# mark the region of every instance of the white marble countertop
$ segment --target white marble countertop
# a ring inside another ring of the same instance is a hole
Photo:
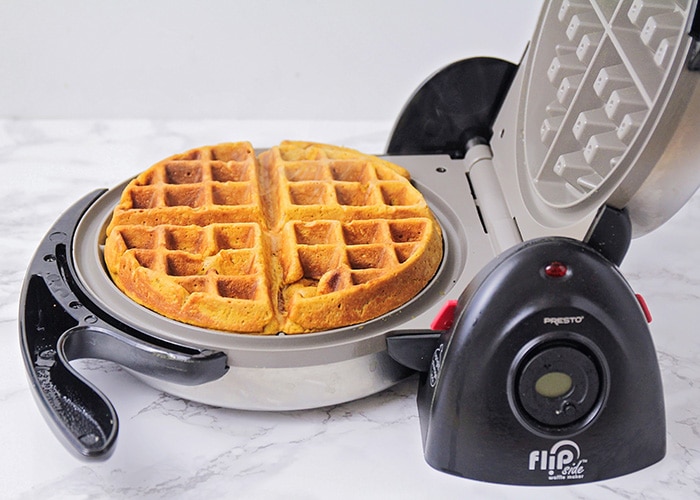
[[[0,189],[0,379],[0,480],[3,498],[272,498],[299,499],[350,498],[537,498],[550,493],[562,498],[688,498],[700,496],[700,342],[695,315],[700,305],[700,264],[695,260],[700,240],[700,195],[696,195],[672,220],[653,233],[634,241],[622,269],[636,291],[644,295],[654,316],[651,328],[661,367],[666,401],[668,452],[664,460],[640,472],[607,481],[552,489],[492,485],[454,477],[433,470],[424,462],[415,400],[416,381],[412,379],[372,397],[323,409],[274,413],[235,411],[188,402],[150,388],[114,364],[103,362],[81,362],[82,371],[112,400],[120,416],[120,435],[114,455],[106,462],[82,462],[67,453],[45,423],[30,394],[19,349],[18,332],[19,296],[27,265],[44,234],[63,211],[93,189],[114,186],[165,156],[204,144],[245,139],[262,148],[289,137],[342,144],[370,152],[383,152],[391,123],[188,121],[184,122],[118,121],[0,121],[0,163],[4,177]]]

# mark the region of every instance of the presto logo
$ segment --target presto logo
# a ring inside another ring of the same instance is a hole
[[[576,324],[580,324],[584,320],[584,316],[572,316],[570,317],[545,317],[543,321],[545,325],[549,324],[557,326],[564,325]]]
[[[587,459],[582,459],[579,446],[574,441],[568,440],[563,440],[556,443],[548,450],[534,450],[529,453],[529,470],[533,471],[537,470],[548,471],[548,480],[568,480],[583,479],[585,470],[583,465],[587,463]]]

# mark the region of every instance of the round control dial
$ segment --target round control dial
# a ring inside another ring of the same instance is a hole
[[[583,345],[576,342],[550,340],[530,350],[518,364],[512,387],[517,410],[522,420],[539,431],[558,433],[575,430],[584,426],[594,418],[600,407],[600,402],[604,393],[604,380],[601,374],[600,363],[596,356]]]

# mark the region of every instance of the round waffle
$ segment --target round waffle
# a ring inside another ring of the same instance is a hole
[[[299,333],[325,330],[364,322],[391,311],[414,297],[433,277],[443,256],[440,228],[419,191],[412,186],[407,171],[387,161],[346,148],[319,144],[287,141],[257,156],[248,142],[202,147],[166,159],[149,168],[127,185],[108,225],[104,253],[106,265],[116,285],[135,301],[167,317],[198,326],[239,333]]]

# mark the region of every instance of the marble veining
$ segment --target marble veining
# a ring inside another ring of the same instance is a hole
[[[0,190],[0,361],[3,382],[0,388],[0,475],[3,498],[154,498],[268,498],[272,499],[387,498],[540,498],[546,494],[569,499],[688,498],[700,496],[700,342],[696,316],[700,303],[700,265],[697,258],[700,241],[700,195],[696,195],[672,220],[651,234],[634,241],[622,268],[634,289],[645,296],[655,318],[651,326],[660,361],[666,400],[668,451],[665,460],[635,474],[598,483],[551,489],[492,485],[449,476],[431,469],[423,460],[413,378],[379,394],[327,408],[290,412],[249,412],[214,407],[186,401],[152,389],[115,364],[101,361],[79,361],[75,366],[112,400],[120,416],[120,435],[114,455],[106,462],[83,462],[70,455],[50,432],[30,394],[19,349],[18,322],[19,296],[26,268],[39,242],[61,212],[91,190],[117,185],[165,156],[200,145],[229,140],[250,140],[256,147],[266,147],[288,137],[348,145],[369,152],[382,152],[392,124],[377,122],[97,121],[42,121],[0,120],[0,162],[4,174]]]

